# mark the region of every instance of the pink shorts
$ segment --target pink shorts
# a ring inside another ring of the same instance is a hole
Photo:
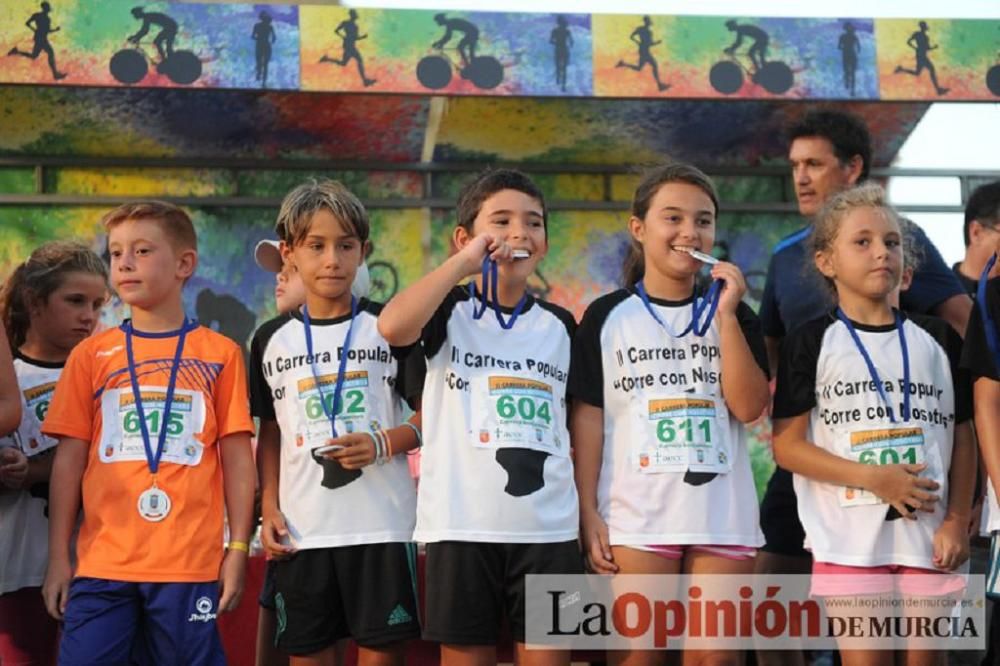
[[[721,557],[728,560],[741,561],[752,560],[756,555],[756,548],[734,545],[638,545],[629,547],[639,550],[652,553],[671,560],[681,560],[686,552],[698,552]]]
[[[0,664],[8,666],[56,664],[59,625],[46,611],[39,587],[29,587],[0,595]]]
[[[811,592],[812,596],[838,596],[871,595],[897,592],[905,596],[924,597],[935,597],[951,595],[962,591],[966,585],[965,575],[902,565],[890,565],[866,567],[844,565],[815,561],[812,569]]]

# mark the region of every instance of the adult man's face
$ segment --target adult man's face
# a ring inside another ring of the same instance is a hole
[[[862,168],[861,156],[856,156],[843,165],[837,157],[830,141],[821,137],[798,137],[792,143],[789,153],[789,157],[799,210],[803,216],[810,217],[814,216],[828,199],[841,191],[854,185],[860,176]]]

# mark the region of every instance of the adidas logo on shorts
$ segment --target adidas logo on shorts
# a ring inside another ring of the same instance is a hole
[[[398,604],[389,615],[386,623],[391,626],[412,622],[412,616],[403,608],[401,604]]]

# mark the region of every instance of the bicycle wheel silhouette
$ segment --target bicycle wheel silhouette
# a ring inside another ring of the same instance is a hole
[[[452,69],[450,64],[446,58],[436,55],[430,55],[423,58],[419,61],[416,69],[416,73],[418,80],[424,87],[437,90],[445,87],[450,83],[452,76]]]
[[[791,68],[783,62],[777,61],[773,61],[765,64],[753,77],[754,82],[761,86],[767,91],[773,94],[781,94],[786,92],[793,86],[794,78]]]
[[[172,82],[183,85],[191,84],[199,78],[202,72],[202,64],[197,55],[190,51],[183,50],[174,52],[157,67],[158,71],[166,75]]]
[[[989,69],[986,75],[986,84],[988,89],[996,96],[1000,96],[1000,64],[997,64]]]
[[[711,86],[717,91],[723,94],[732,94],[738,91],[741,87],[743,83],[743,74],[740,67],[734,62],[730,61],[720,61],[711,67],[709,77]]]
[[[368,264],[370,280],[370,288],[369,299],[383,303],[388,301],[391,297],[395,295],[398,289],[398,274],[396,268],[390,263],[383,261],[376,261]]]
[[[139,49],[121,49],[112,56],[109,66],[110,72],[114,79],[124,84],[129,85],[137,83],[143,79],[148,72],[148,64],[144,54]]]
[[[475,57],[470,64],[462,70],[462,76],[472,81],[473,84],[482,89],[492,89],[498,86],[503,80],[503,67],[499,61],[495,58],[490,56]]]

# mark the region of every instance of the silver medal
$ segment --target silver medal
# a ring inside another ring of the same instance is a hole
[[[138,512],[142,518],[150,522],[158,522],[163,520],[169,513],[171,506],[171,501],[169,497],[165,492],[154,485],[142,493],[139,497],[137,505]]]

